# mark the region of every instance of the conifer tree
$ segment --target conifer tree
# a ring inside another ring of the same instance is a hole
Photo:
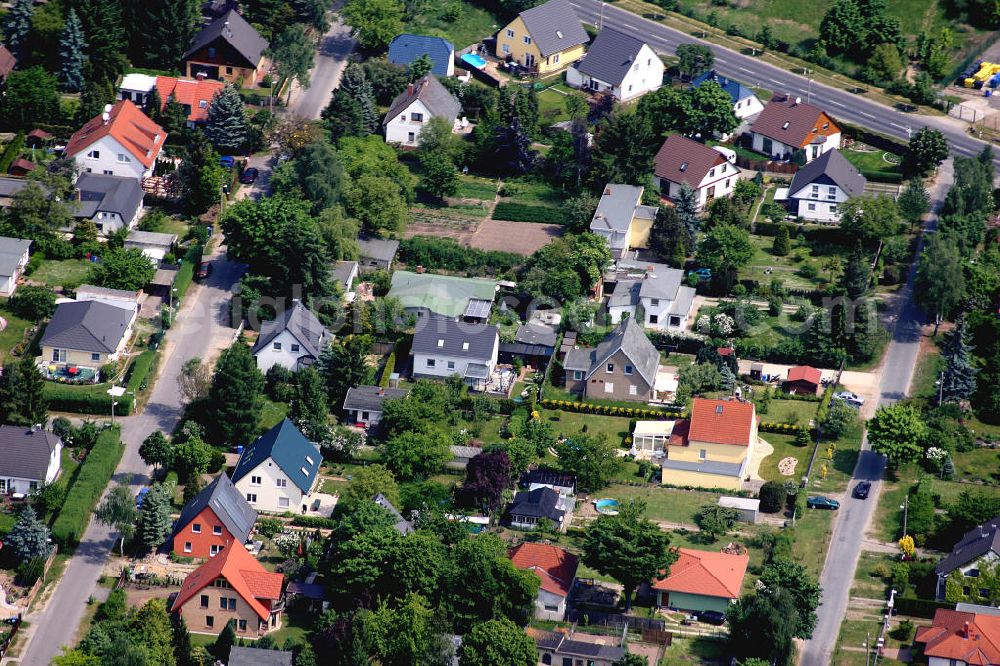
[[[772,252],[773,256],[787,256],[790,250],[790,234],[788,225],[780,223],[773,243]]]
[[[60,65],[58,75],[61,88],[65,91],[72,92],[80,91],[84,85],[84,66],[86,59],[85,51],[87,47],[83,32],[82,25],[76,12],[71,8],[68,14],[60,37],[59,50]]]
[[[179,64],[185,51],[191,44],[200,27],[201,19],[201,3],[197,0],[144,0],[134,3],[135,16],[129,18],[135,28],[132,32],[132,57],[147,65],[169,69]]]
[[[235,152],[247,142],[247,119],[244,104],[235,86],[229,85],[215,95],[209,108],[207,122],[205,128],[205,135],[220,152],[227,153]]]
[[[221,441],[230,444],[249,444],[258,432],[257,425],[262,405],[264,378],[256,366],[256,362],[246,341],[242,337],[222,353],[217,366],[209,396],[211,422],[216,429]]]
[[[38,518],[34,510],[30,505],[25,505],[16,522],[4,539],[5,546],[11,549],[18,560],[22,562],[30,560],[36,557],[47,557],[51,551],[52,547],[48,541],[50,536],[49,529]]]
[[[376,132],[379,127],[379,117],[372,85],[365,75],[363,68],[357,64],[351,64],[345,70],[336,94],[344,94],[354,99],[360,107],[362,127],[366,135]]]
[[[170,501],[173,491],[173,484],[167,485],[158,484],[153,486],[143,499],[139,517],[138,539],[143,546],[148,549],[155,549],[164,541],[172,526]]]
[[[946,363],[943,377],[942,396],[944,401],[956,401],[969,399],[976,392],[976,369],[972,366],[971,349],[967,339],[967,328],[965,318],[961,317],[948,342],[943,354]]]
[[[867,288],[870,277],[870,267],[865,257],[861,243],[857,241],[843,273],[841,286],[849,298],[854,299],[858,298],[864,294]]]
[[[84,34],[88,36],[88,55],[91,73],[89,79],[111,86],[124,68],[126,61],[125,51],[127,43],[121,4],[118,0],[82,0],[76,4],[83,27]]]
[[[4,16],[2,26],[7,48],[18,57],[22,57],[26,39],[31,28],[34,9],[33,0],[16,0],[8,13]]]
[[[678,216],[686,229],[687,237],[687,242],[686,246],[689,253],[693,254],[697,248],[697,234],[700,228],[700,221],[697,211],[697,200],[695,191],[688,184],[684,183],[681,187],[675,202],[675,207]]]

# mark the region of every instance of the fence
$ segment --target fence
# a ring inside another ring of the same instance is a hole
[[[574,609],[568,612],[567,619],[582,626],[611,628],[618,630],[627,626],[629,631],[636,633],[652,631],[665,632],[667,623],[663,620],[616,614],[612,614]]]
[[[47,575],[53,564],[58,552],[58,546],[54,546],[52,551],[45,562],[41,576],[35,582],[25,597],[23,606],[25,609],[29,608],[46,582]]]
[[[736,158],[736,165],[745,169],[764,172],[787,175],[795,174],[799,168],[797,164],[790,162],[780,162],[765,160],[753,160],[737,153]]]
[[[18,632],[22,622],[22,615],[18,613],[16,620],[13,624],[10,634],[0,645],[0,658],[5,656]]]

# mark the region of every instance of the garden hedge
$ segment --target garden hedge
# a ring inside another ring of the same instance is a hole
[[[910,598],[897,596],[895,599],[895,607],[897,613],[904,615],[927,618],[933,618],[937,609],[953,609],[956,604],[947,602],[941,602],[934,600],[915,598]]]
[[[130,368],[128,375],[127,387],[128,391],[138,392],[143,390],[147,387],[150,374],[156,360],[157,351],[153,350],[146,350],[137,357]]]
[[[177,290],[176,301],[183,298],[193,279],[195,269],[200,262],[205,248],[197,244],[188,249],[184,256],[174,282],[174,286]]]
[[[334,528],[339,524],[335,519],[312,516],[308,516],[296,515],[292,521],[292,525],[300,527],[313,528],[330,529]]]
[[[111,479],[124,451],[118,429],[103,431],[88,454],[67,494],[66,498],[52,527],[52,537],[64,554],[78,545],[93,512],[104,491]]]
[[[633,418],[674,418],[686,416],[683,406],[667,406],[657,409],[641,407],[623,407],[586,402],[542,399],[537,402],[537,406],[548,409],[609,416],[617,416]]]
[[[524,257],[511,252],[480,250],[459,245],[453,238],[416,236],[400,242],[398,257],[399,261],[410,266],[422,265],[426,268],[465,272],[474,275],[499,275],[510,271],[524,262]]]
[[[44,394],[49,402],[49,410],[56,411],[100,415],[111,415],[112,399],[106,392],[112,386],[108,383],[80,385],[46,382],[44,386]],[[134,400],[133,396],[127,393],[117,400],[116,414],[125,415],[131,412]]]
[[[24,148],[25,142],[25,133],[19,132],[10,143],[9,143],[0,157],[0,174],[6,174],[9,170],[13,162]]]
[[[492,217],[495,220],[538,223],[558,224],[563,225],[567,223],[567,217],[563,209],[510,202],[499,202],[495,207]]]
[[[895,172],[868,170],[861,170],[861,174],[869,181],[880,182],[885,183],[898,184],[903,182],[903,177],[901,173]]]

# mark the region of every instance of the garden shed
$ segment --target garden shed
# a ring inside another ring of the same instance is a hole
[[[760,501],[756,499],[737,497],[724,496],[719,498],[718,505],[721,507],[734,509],[738,512],[740,522],[755,524],[758,517]]]

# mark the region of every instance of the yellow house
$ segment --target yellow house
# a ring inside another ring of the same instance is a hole
[[[631,249],[647,249],[650,234],[657,210],[655,206],[645,206],[641,204],[644,187],[621,184],[607,184],[590,225],[590,231],[605,238],[615,258],[620,259]]]
[[[662,461],[662,483],[672,485],[737,490],[741,489],[758,435],[758,421],[753,403],[733,400],[715,400],[696,398],[693,402],[690,418],[675,423],[666,452],[667,458]]]
[[[589,41],[589,37],[568,0],[550,0],[543,4],[520,13],[515,19],[497,33],[496,54],[498,58],[512,60],[525,67],[531,72],[541,75],[555,73],[582,58],[585,54],[584,45]]]
[[[126,349],[137,314],[136,308],[127,303],[121,306],[94,300],[66,302],[58,305],[40,341],[43,363],[52,366],[79,366],[98,369],[105,364],[116,360]]]

